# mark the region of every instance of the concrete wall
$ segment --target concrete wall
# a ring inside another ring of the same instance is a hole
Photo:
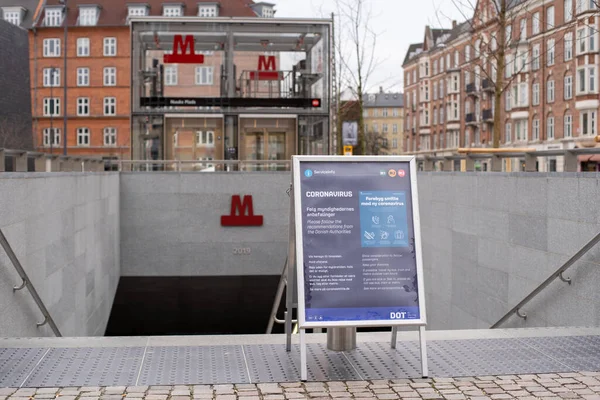
[[[119,177],[117,173],[88,174],[84,173],[71,174],[67,173],[33,174],[3,173],[0,177],[0,226],[40,295],[64,336],[80,336],[103,335],[107,324],[120,274],[119,261]],[[35,323],[44,320],[27,289],[13,293],[12,286],[20,284],[19,277],[4,251],[0,247],[0,337],[21,336],[53,336],[48,326],[37,328]]]
[[[600,231],[600,202],[599,175],[594,173],[580,174],[421,173],[419,179],[427,306],[430,329],[488,328],[540,284]],[[600,244],[583,259],[572,267],[567,274],[574,280],[572,286],[557,280],[523,309],[529,317],[525,320],[513,316],[503,327],[574,326],[600,326]]]
[[[216,276],[281,275],[287,253],[288,233],[289,198],[286,193],[290,180],[289,173],[271,173],[267,172],[238,174],[224,173],[138,173],[121,173],[121,254],[122,276]],[[263,215],[265,224],[261,227],[221,227],[221,215],[229,215],[232,195],[253,195],[254,215]],[[250,254],[234,254],[235,249],[250,249]]]

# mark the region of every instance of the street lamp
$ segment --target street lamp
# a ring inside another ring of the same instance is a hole
[[[67,41],[67,0],[59,0],[59,3],[64,5],[64,56],[64,84],[63,113],[64,118],[63,137],[63,155],[66,156],[67,154],[67,76],[68,78],[67,69],[67,48],[68,50]]]

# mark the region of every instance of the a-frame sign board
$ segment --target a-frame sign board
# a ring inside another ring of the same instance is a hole
[[[397,326],[417,326],[419,330],[423,378],[428,376],[425,335],[426,317],[423,277],[420,224],[415,160],[414,156],[293,156],[292,183],[290,198],[290,241],[287,266],[284,272],[287,276],[286,318],[287,350],[291,350],[292,310],[297,307],[297,317],[300,336],[301,380],[307,381],[307,358],[305,330],[313,328],[357,327],[392,327],[392,348],[395,348]]]

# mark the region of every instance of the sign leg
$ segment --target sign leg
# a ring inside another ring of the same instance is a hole
[[[397,337],[397,327],[395,326],[392,327],[391,342],[391,347],[392,349],[396,349]]]
[[[289,352],[291,351],[291,344],[292,328],[291,315],[291,311],[285,311],[284,316],[285,320],[284,329],[285,327],[286,341],[286,351]]]
[[[420,326],[419,329],[419,334],[420,348],[422,367],[422,377],[427,379],[428,375],[428,365],[427,358],[426,343],[425,330],[425,326]]]
[[[307,351],[306,344],[305,329],[301,328],[300,329],[300,347],[301,369],[301,381],[306,383],[307,379]]]

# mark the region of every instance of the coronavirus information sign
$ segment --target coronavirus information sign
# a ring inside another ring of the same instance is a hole
[[[425,325],[426,320],[424,304],[422,262],[415,161],[413,157],[368,157],[326,157],[296,156],[294,160],[294,185],[296,260],[298,283],[298,318],[300,328],[359,326]]]

